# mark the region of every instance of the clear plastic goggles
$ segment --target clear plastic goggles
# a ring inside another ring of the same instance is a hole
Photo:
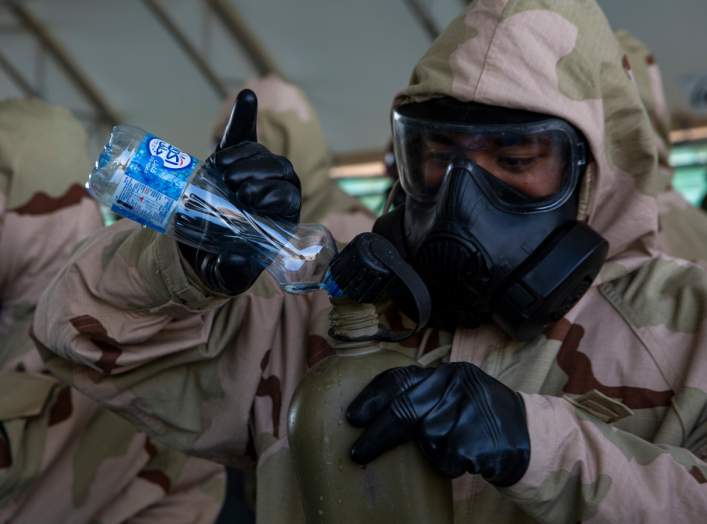
[[[402,187],[409,196],[420,203],[435,203],[445,179],[455,164],[462,163],[476,167],[473,171],[480,187],[495,204],[513,211],[535,211],[548,210],[563,204],[573,193],[586,164],[586,145],[571,125],[561,119],[549,118],[532,122],[495,124],[451,123],[410,116],[396,110],[393,114],[394,149]]]

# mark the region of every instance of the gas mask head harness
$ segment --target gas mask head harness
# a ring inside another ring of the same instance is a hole
[[[400,106],[393,113],[394,149],[406,203],[379,218],[373,230],[391,240],[426,283],[432,297],[432,325],[447,329],[476,326],[494,321],[514,339],[527,340],[536,336],[548,325],[560,319],[589,288],[607,257],[608,243],[587,225],[576,220],[580,181],[587,166],[587,142],[578,130],[562,119],[536,113],[462,102],[446,97]]]

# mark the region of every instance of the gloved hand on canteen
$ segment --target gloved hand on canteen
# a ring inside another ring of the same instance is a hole
[[[375,377],[350,405],[347,411],[347,418],[354,426],[366,428],[351,449],[352,460],[360,464],[367,464],[386,451],[409,440],[415,441],[422,452],[442,474],[454,478],[466,473],[478,474],[494,485],[501,487],[513,485],[525,474],[530,458],[530,445],[523,399],[518,394],[470,363],[459,362],[440,365],[436,368],[425,368],[413,366],[389,369]]]
[[[283,224],[298,224],[301,205],[301,189],[300,182],[289,159],[272,153],[257,141],[256,121],[257,117],[257,97],[253,91],[246,89],[239,93],[220,142],[213,154],[206,161],[206,167],[212,176],[221,177],[229,191],[228,198],[239,209],[266,218],[270,218]],[[245,240],[229,239],[222,252],[215,255],[184,244],[179,244],[182,254],[206,285],[215,292],[231,295],[237,295],[247,290],[270,262],[267,257],[259,253]],[[204,229],[215,227],[209,223],[204,223]]]

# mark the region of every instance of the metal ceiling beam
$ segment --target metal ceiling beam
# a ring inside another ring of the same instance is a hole
[[[30,83],[14,65],[9,60],[0,49],[0,70],[4,71],[14,84],[28,97],[38,97],[39,95]]]
[[[251,29],[235,8],[230,5],[227,0],[205,0],[206,4],[210,7],[216,16],[228,31],[233,39],[241,46],[248,56],[251,62],[260,75],[274,74],[284,79],[284,75],[257,36]]]
[[[188,39],[185,34],[176,24],[169,14],[164,8],[159,0],[142,0],[146,6],[174,39],[179,46],[211,86],[220,98],[225,98],[228,94],[228,90],[225,84],[210,66],[208,62],[192,43]]]
[[[431,13],[427,7],[421,0],[404,0],[404,2],[421,27],[427,34],[430,38],[432,40],[436,39],[439,35],[441,31]]]
[[[78,64],[45,25],[33,13],[20,3],[12,1],[5,4],[8,8],[22,24],[28,32],[34,35],[44,48],[54,59],[67,76],[90,103],[98,113],[99,118],[109,124],[116,124],[120,119],[107,102],[99,90],[82,70]]]

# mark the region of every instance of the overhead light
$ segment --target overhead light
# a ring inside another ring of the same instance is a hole
[[[703,140],[707,140],[707,126],[702,127],[698,127],[678,130],[674,130],[670,132],[670,136],[671,142],[676,143]]]
[[[369,162],[363,162],[337,165],[330,170],[330,176],[333,178],[353,178],[376,177],[385,175],[385,165],[383,161],[371,161]]]

